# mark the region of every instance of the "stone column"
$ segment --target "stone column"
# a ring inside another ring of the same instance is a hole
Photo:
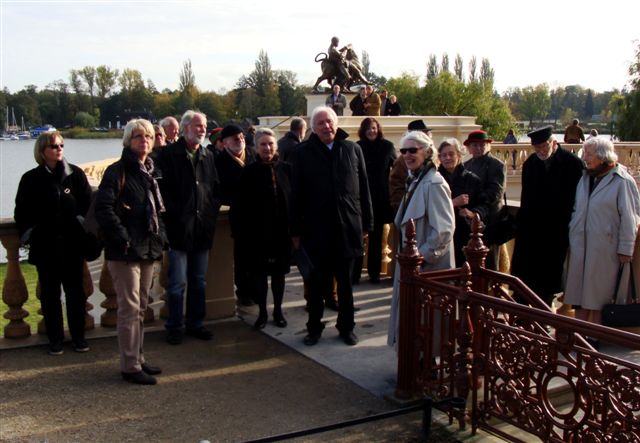
[[[83,263],[83,287],[86,299],[87,299],[85,307],[86,312],[85,315],[85,330],[91,330],[95,328],[95,322],[93,316],[89,313],[94,307],[88,300],[94,291],[93,281],[91,275],[88,265],[85,260]]]
[[[235,315],[235,302],[233,272],[233,243],[228,216],[228,208],[224,207],[221,210],[216,223],[216,227],[213,245],[209,257],[209,263],[206,278],[207,282],[206,291],[206,319],[215,319],[231,317]]]

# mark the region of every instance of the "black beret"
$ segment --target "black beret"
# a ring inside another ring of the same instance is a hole
[[[236,135],[242,133],[243,133],[243,131],[241,127],[235,124],[229,124],[224,127],[220,135],[220,139],[223,140],[227,137]]]
[[[423,132],[431,131],[432,129],[426,126],[423,120],[413,120],[415,121],[411,121],[408,125],[408,130],[411,131],[425,131]]]
[[[552,125],[549,125],[536,129],[526,134],[531,138],[531,145],[535,145],[543,143],[547,141],[552,135],[553,127]]]

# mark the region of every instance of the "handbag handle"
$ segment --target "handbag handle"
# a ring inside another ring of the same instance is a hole
[[[625,263],[620,265],[618,270],[615,288],[613,295],[612,303],[617,304],[618,294],[619,289],[624,268],[626,265],[630,265],[630,263]],[[636,303],[637,301],[633,271],[633,269],[630,269],[630,275],[631,297],[632,303]],[[626,304],[626,299],[624,303],[621,304]]]

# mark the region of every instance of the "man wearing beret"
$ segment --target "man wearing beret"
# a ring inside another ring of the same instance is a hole
[[[499,212],[503,205],[506,185],[505,166],[503,162],[492,156],[490,152],[492,140],[485,131],[479,130],[475,130],[470,133],[464,143],[472,157],[464,163],[464,167],[478,176],[481,180],[484,197],[488,208],[486,219],[482,222],[488,226],[495,222]],[[499,251],[500,245],[496,244],[488,244],[490,251],[486,260],[486,266],[488,269],[497,270],[499,263]]]
[[[177,141],[160,151],[158,165],[163,177],[158,180],[166,208],[164,219],[170,248],[168,253],[169,261],[167,294],[169,313],[165,326],[167,330],[167,342],[177,345],[182,342],[184,324],[186,334],[204,340],[211,340],[212,333],[202,325],[206,314],[205,291],[209,252],[213,243],[215,226],[220,204],[220,186],[215,166],[213,153],[202,145],[205,139],[207,120],[204,114],[190,110],[181,117],[182,134]],[[183,325],[184,287],[187,287],[185,320]]]
[[[563,266],[569,243],[569,224],[574,203],[577,184],[582,175],[583,163],[579,158],[559,145],[552,133],[552,126],[546,126],[528,133],[535,151],[523,164],[520,208],[517,217],[517,227],[511,273],[519,278],[547,303],[551,306],[555,294],[562,291],[562,280]]]
[[[221,190],[221,200],[223,205],[232,206],[234,197],[238,188],[240,176],[244,168],[255,161],[255,155],[252,150],[247,149],[242,128],[235,124],[229,124],[224,127],[220,134],[220,138],[224,147],[223,151],[216,157],[215,164],[220,178]],[[249,306],[253,304],[250,296],[250,292],[246,286],[250,280],[247,276],[249,271],[247,267],[248,260],[246,256],[252,252],[241,247],[241,242],[234,241],[234,280],[236,288],[236,296],[240,305]]]

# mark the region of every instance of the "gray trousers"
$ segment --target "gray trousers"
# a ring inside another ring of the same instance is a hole
[[[132,373],[141,371],[141,365],[145,362],[143,354],[144,328],[143,324],[145,312],[147,308],[148,298],[153,277],[154,261],[135,262],[113,261],[108,261],[107,265],[112,277],[114,288],[117,295],[117,325],[121,372]]]

